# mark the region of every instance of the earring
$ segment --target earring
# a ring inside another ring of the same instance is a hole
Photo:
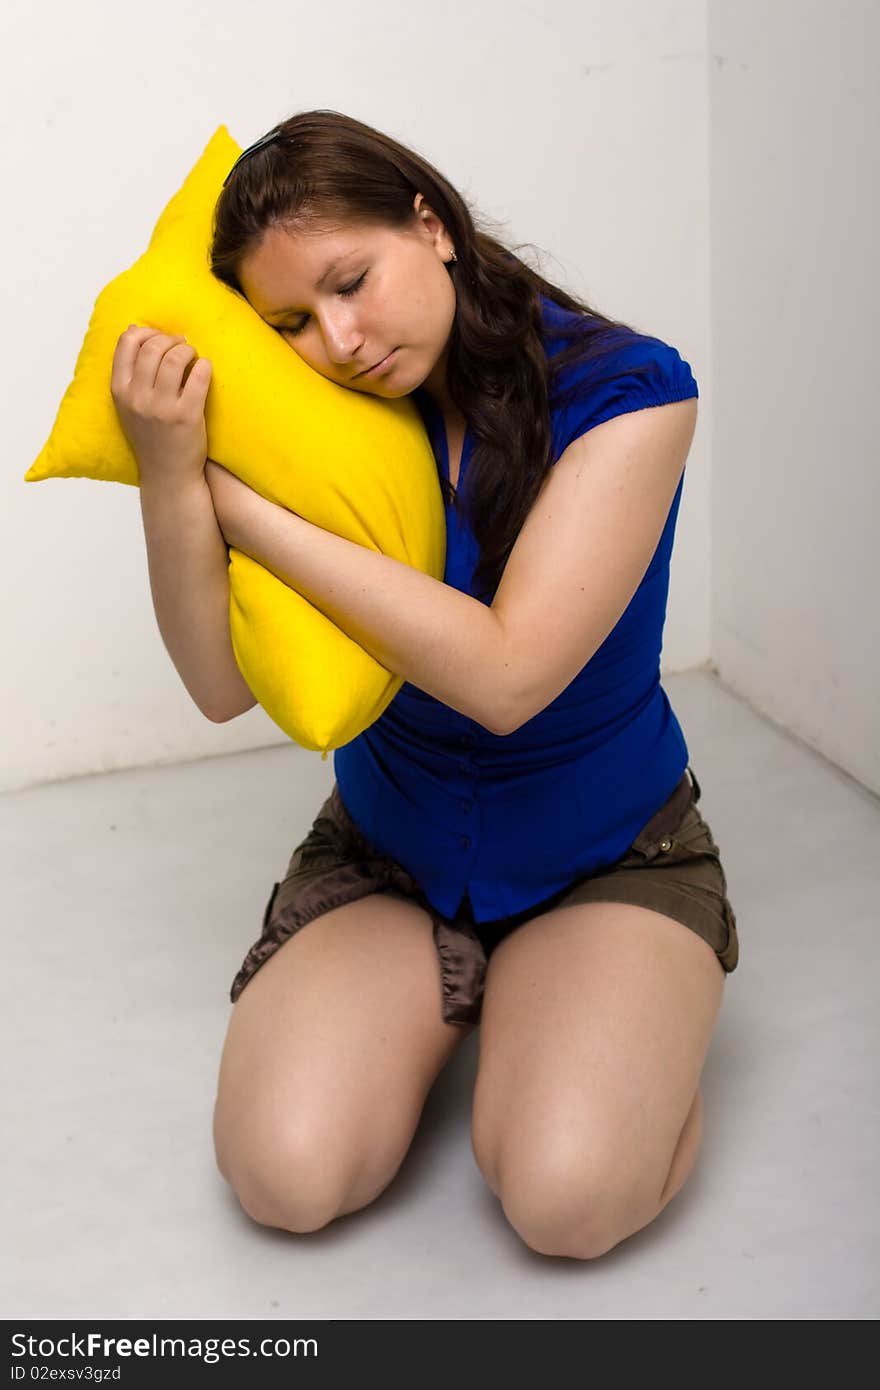
[[[457,256],[454,250],[453,250],[450,258],[450,262],[456,262],[457,260]]]

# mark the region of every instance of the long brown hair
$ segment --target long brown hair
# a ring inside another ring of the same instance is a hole
[[[639,330],[607,317],[541,276],[485,228],[486,223],[440,173],[421,156],[368,125],[330,109],[301,112],[273,127],[262,146],[241,162],[225,185],[215,206],[210,262],[213,275],[242,295],[237,269],[271,226],[305,225],[311,217],[333,224],[355,221],[404,228],[416,222],[413,200],[418,191],[447,228],[458,259],[448,265],[457,294],[447,362],[447,390],[475,437],[468,469],[467,516],[480,550],[473,586],[484,602],[491,602],[512,547],[553,462],[550,408],[567,403],[560,379],[565,367],[589,362],[599,366],[624,336]],[[568,312],[545,323],[541,294]],[[445,500],[455,501],[455,487],[440,477]],[[550,343],[574,339],[547,360]]]

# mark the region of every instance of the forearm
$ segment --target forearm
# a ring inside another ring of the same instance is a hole
[[[247,533],[235,537],[232,542],[301,594],[390,671],[492,731],[503,734],[508,729],[512,679],[503,630],[492,610],[477,600],[408,565],[340,537],[262,499],[263,503],[246,524]]]
[[[140,497],[153,603],[162,640],[190,696],[207,718],[219,723],[257,703],[238,669],[232,648],[229,623],[229,588],[227,548],[215,515],[210,489],[202,476],[172,489],[164,482],[160,485],[141,484]]]

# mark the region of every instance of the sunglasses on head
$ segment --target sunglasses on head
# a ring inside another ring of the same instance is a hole
[[[277,131],[272,131],[263,136],[242,152],[233,164],[224,180],[223,187],[225,187],[232,175],[241,163],[256,151],[264,147],[281,138],[281,133]]]

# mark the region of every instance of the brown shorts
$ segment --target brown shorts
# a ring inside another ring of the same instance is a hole
[[[293,852],[283,881],[275,883],[264,914],[262,933],[247,954],[230,990],[233,1004],[254,973],[296,931],[325,912],[380,890],[414,900],[432,919],[442,983],[442,1017],[449,1023],[478,1024],[487,962],[494,949],[506,935],[527,920],[555,907],[584,902],[625,902],[647,907],[682,922],[711,945],[726,973],[734,971],[738,961],[738,941],[735,914],[727,896],[727,885],[718,847],[696,805],[702,790],[689,767],[671,796],[638,835],[628,851],[613,864],[581,878],[544,901],[511,916],[475,925],[466,896],[453,921],[440,915],[408,872],[373,846],[352,822],[335,784],[306,837]]]

